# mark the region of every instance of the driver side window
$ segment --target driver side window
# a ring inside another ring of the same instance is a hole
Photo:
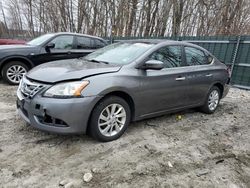
[[[73,36],[69,35],[61,35],[63,36],[59,36],[53,39],[50,43],[54,43],[55,45],[56,46],[52,49],[72,49],[73,45]]]
[[[164,63],[164,67],[167,68],[179,67],[181,66],[182,58],[182,53],[181,46],[166,46],[159,49],[150,55],[149,58],[151,60],[156,60],[160,61]]]

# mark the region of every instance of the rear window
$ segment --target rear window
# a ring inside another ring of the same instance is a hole
[[[96,49],[101,48],[107,45],[102,41],[98,39],[94,39],[93,42],[94,40],[94,46]]]
[[[186,62],[188,66],[203,65],[209,64],[208,59],[208,58],[202,50],[192,47],[185,47],[186,61]]]
[[[93,48],[92,41],[94,39],[92,39],[88,37],[81,37],[77,36],[76,39],[77,37],[77,49],[91,49]]]

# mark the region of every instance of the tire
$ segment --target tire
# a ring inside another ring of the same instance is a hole
[[[200,108],[201,111],[207,114],[211,114],[215,112],[219,104],[221,97],[221,93],[220,89],[216,86],[213,86],[209,91],[207,97],[206,96],[206,101],[204,105],[201,107]]]
[[[24,74],[28,72],[29,68],[25,63],[18,61],[12,61],[3,66],[2,73],[3,80],[8,83],[12,85],[17,85],[19,84],[21,79],[23,75]],[[13,72],[17,71],[16,72],[16,73]]]
[[[119,97],[115,96],[110,96],[106,98],[105,98],[98,103],[93,110],[90,121],[89,128],[89,132],[91,136],[95,139],[99,141],[106,142],[115,140],[122,136],[123,134],[126,130],[131,119],[131,111],[129,106],[127,102],[123,99]],[[113,107],[114,112],[112,117],[112,109]],[[110,113],[107,112],[109,111]]]

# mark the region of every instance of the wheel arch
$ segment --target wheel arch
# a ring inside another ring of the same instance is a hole
[[[119,90],[113,90],[115,91],[110,91],[102,95],[102,97],[97,101],[93,107],[89,116],[88,119],[87,132],[89,132],[89,129],[90,125],[89,127],[91,117],[94,109],[99,102],[110,96],[115,96],[120,97],[125,100],[128,104],[130,108],[131,112],[131,120],[133,121],[135,117],[135,104],[133,99],[132,96],[127,93],[127,92]]]
[[[2,75],[2,70],[4,66],[10,62],[15,61],[17,61],[25,63],[28,67],[30,69],[34,67],[34,65],[28,58],[21,56],[11,56],[9,57],[8,57],[2,60],[0,64],[0,68],[1,72]]]
[[[224,90],[224,87],[222,83],[218,82],[214,83],[212,87],[215,86],[219,88],[220,92],[220,98],[222,98]]]
[[[130,108],[131,112],[131,120],[135,119],[134,118],[135,112],[135,104],[133,99],[127,92],[121,91],[114,91],[110,92],[104,95],[105,96],[101,99],[111,96],[115,96],[120,97],[125,100],[128,104]]]

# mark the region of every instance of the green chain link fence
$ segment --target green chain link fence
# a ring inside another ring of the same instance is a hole
[[[176,40],[190,42],[198,45],[206,49],[216,56],[218,59],[226,64],[231,66],[232,70],[232,79],[231,84],[241,88],[250,89],[250,36],[202,36],[200,37],[114,37],[113,40],[116,41],[122,40],[141,39],[161,39]]]

